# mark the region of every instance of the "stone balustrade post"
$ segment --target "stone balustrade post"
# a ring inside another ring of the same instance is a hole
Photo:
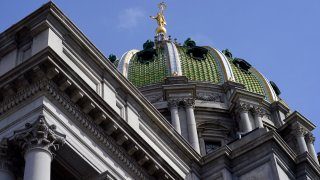
[[[15,180],[15,177],[12,171],[12,167],[13,165],[10,159],[9,150],[10,152],[8,145],[8,141],[7,139],[3,139],[0,143],[0,180]]]
[[[177,100],[169,100],[168,102],[168,106],[170,110],[171,114],[171,121],[172,125],[180,135],[181,133],[181,126],[180,122],[178,109],[179,101]]]
[[[55,125],[48,125],[43,115],[40,115],[34,124],[27,123],[24,129],[19,130],[14,132],[14,141],[20,148],[24,154],[25,162],[24,176],[24,180],[50,180],[51,168],[51,164],[53,157],[53,152],[58,150],[60,145],[63,145],[65,141],[65,136],[60,133],[56,131]]]
[[[307,146],[307,148],[309,153],[312,157],[317,163],[318,165],[319,163],[316,152],[315,151],[314,144],[315,138],[311,132],[310,132],[305,135],[305,139]]]
[[[187,124],[189,136],[189,142],[194,149],[200,154],[200,149],[198,137],[197,130],[196,122],[194,112],[194,100],[192,99],[185,99],[184,102],[184,104],[186,108],[186,114]]]

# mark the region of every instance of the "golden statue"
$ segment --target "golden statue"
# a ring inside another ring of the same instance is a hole
[[[160,10],[157,14],[157,16],[153,17],[155,16],[150,16],[150,18],[158,20],[157,21],[158,26],[156,30],[156,34],[163,33],[165,34],[166,33],[166,29],[165,28],[166,23],[163,13],[164,15],[164,11],[167,7],[165,3],[163,2],[161,2],[158,6]]]

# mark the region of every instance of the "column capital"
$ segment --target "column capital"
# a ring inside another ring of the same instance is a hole
[[[244,102],[240,102],[240,104],[239,102],[236,108],[236,111],[241,112],[243,111],[248,112],[252,107],[253,106],[248,103]]]
[[[305,139],[307,144],[314,144],[315,138],[311,132],[310,132],[305,135]]]
[[[254,114],[260,117],[263,117],[266,113],[264,109],[262,107],[258,106],[254,106],[252,109]]]
[[[187,107],[191,107],[194,108],[195,104],[195,100],[191,98],[186,98],[182,100],[183,104]]]
[[[60,145],[63,145],[65,142],[65,135],[62,134],[56,131],[56,126],[54,125],[49,125],[46,121],[44,116],[40,115],[36,121],[32,124],[28,123],[25,124],[25,128],[14,132],[14,142],[22,149],[23,153],[24,153],[31,149],[36,148],[40,148],[46,150],[50,152],[58,150]]]
[[[306,130],[305,129],[301,127],[298,127],[295,129],[294,130],[295,135],[300,137],[304,137],[305,133],[306,135]]]
[[[177,99],[172,99],[168,100],[168,106],[169,108],[174,107],[178,107],[179,106],[179,102],[181,102]]]

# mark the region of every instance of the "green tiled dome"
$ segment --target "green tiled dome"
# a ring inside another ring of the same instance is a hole
[[[208,81],[214,83],[220,83],[222,78],[221,79],[222,74],[218,72],[217,64],[215,60],[212,55],[208,53],[208,54],[204,55],[205,58],[203,60],[199,60],[194,58],[187,54],[187,50],[186,47],[180,46],[177,47],[180,57],[181,61],[182,73],[184,75],[190,80],[197,81]]]
[[[165,41],[160,44],[156,44],[154,48],[145,49],[141,51],[137,50],[132,50],[123,55],[118,64],[118,69],[130,81],[137,87],[141,87],[164,83],[164,79],[169,76],[186,76],[191,81],[199,81],[217,84],[222,84],[227,81],[233,81],[244,85],[247,90],[259,94],[264,95],[266,100],[270,101],[270,102],[278,100],[278,98],[267,79],[260,73],[251,66],[246,72],[238,65],[234,65],[234,59],[226,56],[216,48],[195,46],[193,47],[185,45],[182,46],[170,41]],[[198,49],[198,53],[191,50]],[[204,53],[199,55],[199,51]],[[145,56],[148,58],[144,60]],[[152,44],[150,41],[147,42]]]
[[[266,95],[263,86],[259,80],[253,72],[249,70],[249,73],[243,71],[235,65],[233,64],[231,59],[229,59],[230,64],[232,68],[233,73],[235,78],[235,81],[244,85],[245,85],[246,89],[249,91],[257,93],[257,94]]]
[[[127,77],[135,86],[140,87],[148,85],[157,84],[163,82],[164,78],[169,75],[168,74],[168,67],[167,67],[163,49],[159,48],[156,52],[157,52],[157,56],[153,57],[153,60],[148,63],[141,63],[138,59],[137,54],[135,54],[130,62],[130,65],[128,69],[128,77]]]

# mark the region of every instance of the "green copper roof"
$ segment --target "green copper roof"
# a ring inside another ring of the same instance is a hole
[[[235,64],[234,65],[231,58],[229,58],[229,61],[235,78],[236,82],[243,84],[246,88],[247,90],[255,93],[260,94],[265,96],[266,94],[263,87],[262,83],[260,81],[253,72],[249,70],[250,73],[247,73],[238,68]]]
[[[194,58],[187,54],[187,50],[185,46],[177,46],[177,47],[181,61],[181,64],[182,74],[188,77],[188,79],[196,81],[209,81],[213,83],[219,83],[221,80],[221,74],[218,70],[216,62],[210,53],[204,55],[204,59],[200,60]]]
[[[129,68],[128,71],[128,78],[135,86],[140,87],[153,84],[161,83],[168,74],[168,69],[166,65],[165,57],[163,49],[158,48],[157,51],[157,56],[155,56],[151,62],[145,64],[138,61],[137,58],[138,60],[137,54],[135,54],[130,62]]]
[[[139,54],[143,54],[143,51],[128,51],[120,61],[118,69],[137,87],[159,84],[163,83],[165,78],[168,76],[180,75],[185,76],[192,81],[202,81],[217,84],[222,84],[226,81],[234,81],[244,85],[247,90],[251,92],[263,95],[267,101],[271,102],[277,100],[277,97],[272,88],[268,83],[267,79],[248,63],[247,62],[248,67],[245,68],[244,64],[238,64],[245,61],[240,61],[238,57],[235,61],[232,57],[227,57],[222,53],[214,48],[206,47],[205,48],[197,46],[189,47],[191,46],[182,46],[175,44],[172,45],[168,43],[166,44],[161,44],[162,46],[156,48],[153,56],[150,60],[141,62],[142,61],[137,59]],[[204,52],[199,56],[198,52]],[[207,52],[204,50],[206,49],[210,50]],[[149,54],[149,51],[144,52]]]

